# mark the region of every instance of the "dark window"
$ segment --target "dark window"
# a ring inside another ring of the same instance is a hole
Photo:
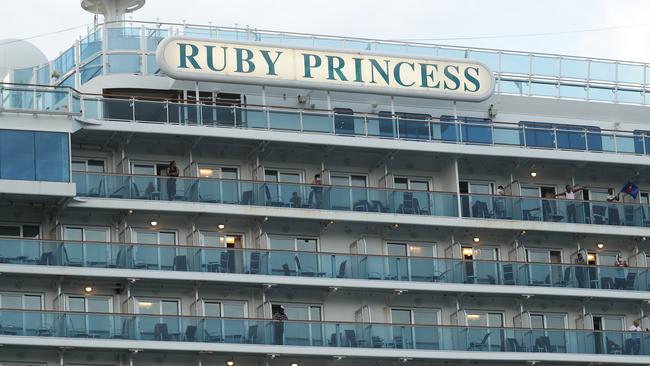
[[[64,133],[32,131],[0,130],[0,179],[52,181],[65,182],[69,181],[69,155],[68,134]]]
[[[0,177],[4,179],[31,180],[35,180],[34,157],[34,132],[30,131],[0,130]]]
[[[355,132],[354,117],[354,113],[352,109],[344,108],[334,108],[334,115],[335,133],[338,134],[349,135],[353,135]]]
[[[378,115],[376,120],[379,137],[386,138],[395,138],[395,133],[396,129],[395,126],[395,122],[393,118],[392,113],[387,111],[379,111]],[[370,126],[373,122],[372,119],[368,121]]]
[[[553,124],[548,123],[528,122],[522,121],[518,124],[523,127],[520,138],[521,143],[523,146],[536,147],[541,147],[554,148]]]
[[[398,124],[399,137],[402,139],[417,140],[429,140],[430,138],[429,121],[431,116],[426,114],[404,113],[396,113]]]
[[[534,122],[521,121],[520,126],[524,127],[524,131],[520,132],[522,145],[534,147],[545,147],[552,148],[556,146],[560,149],[579,150],[602,151],[602,138],[600,128],[593,126],[583,126]],[[525,141],[522,139],[525,135]]]
[[[468,117],[460,116],[456,119],[452,116],[444,115],[440,117],[440,122],[452,122],[450,123],[441,124],[441,129],[446,130],[442,133],[443,141],[454,141],[456,137],[456,132],[457,126],[453,122],[456,121],[460,124],[461,136],[463,142],[482,144],[492,144],[492,135],[491,128],[492,120],[487,118]],[[447,139],[443,138],[448,135]],[[450,140],[453,136],[454,140]]]
[[[69,164],[68,153],[69,155],[68,142],[68,138],[67,134],[51,132],[34,132],[35,140],[35,170],[36,180],[41,181],[68,181]]]

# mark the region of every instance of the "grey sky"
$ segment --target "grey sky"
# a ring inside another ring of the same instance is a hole
[[[650,62],[650,1],[640,0],[489,0],[329,0],[325,1],[291,0],[181,0],[148,0],[146,6],[133,14],[133,19],[179,22],[233,26],[237,24],[254,28],[386,39],[417,39],[520,35],[534,33],[562,32],[609,27],[644,24],[639,26],[597,31],[545,36],[436,41],[432,43],[554,53]],[[81,25],[92,23],[92,15],[81,9],[79,0],[3,0],[3,20],[0,24],[0,38],[23,38]],[[42,49],[52,59],[86,31],[84,27],[59,34],[36,38],[30,41]]]

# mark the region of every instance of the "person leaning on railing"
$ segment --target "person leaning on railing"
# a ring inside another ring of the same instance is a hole
[[[607,202],[613,204],[608,205],[608,223],[611,225],[619,225],[620,221],[617,207],[614,203],[620,201],[620,192],[615,195],[613,188],[608,188],[606,199]]]
[[[568,200],[575,200],[576,198],[575,194],[587,188],[586,186],[582,187],[570,185],[565,185],[565,192],[559,193],[553,196],[556,198],[562,196]],[[566,205],[567,217],[567,222],[574,223],[576,222],[576,203],[571,202]]]

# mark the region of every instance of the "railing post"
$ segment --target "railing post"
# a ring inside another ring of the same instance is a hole
[[[196,102],[197,114],[197,125],[201,126],[202,125],[203,125],[202,105],[202,104],[199,98],[198,94],[197,94],[196,98],[197,104]]]
[[[302,110],[300,110],[299,113],[299,128],[300,132],[304,132],[304,119],[303,121],[304,114]]]
[[[67,90],[68,109],[68,113],[72,113],[72,102],[73,100],[72,95],[72,91],[69,87]],[[35,103],[35,99],[33,99],[32,103]],[[33,109],[35,109],[35,105],[34,104]]]
[[[167,124],[170,124],[169,105],[169,101],[167,100],[164,101],[165,105],[164,107],[166,111],[166,120]]]
[[[132,113],[132,121],[135,122],[136,120],[135,102],[135,98],[131,98],[130,105],[131,103]]]
[[[364,121],[364,125],[365,135],[367,138],[369,135],[368,117],[369,116],[365,115],[363,117]]]

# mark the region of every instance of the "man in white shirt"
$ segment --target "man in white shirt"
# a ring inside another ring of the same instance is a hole
[[[575,194],[585,189],[587,187],[581,187],[569,185],[566,185],[565,192],[560,193],[555,195],[556,198],[562,196],[568,200],[575,200],[576,198]],[[572,223],[576,223],[576,204],[572,202],[567,204],[566,208],[567,216],[567,222]]]
[[[626,350],[628,354],[638,355],[640,350],[640,334],[636,333],[638,332],[642,332],[642,330],[640,326],[640,322],[637,318],[637,320],[634,320],[632,324],[629,328],[629,332],[635,332],[635,334],[631,335],[630,350]]]

